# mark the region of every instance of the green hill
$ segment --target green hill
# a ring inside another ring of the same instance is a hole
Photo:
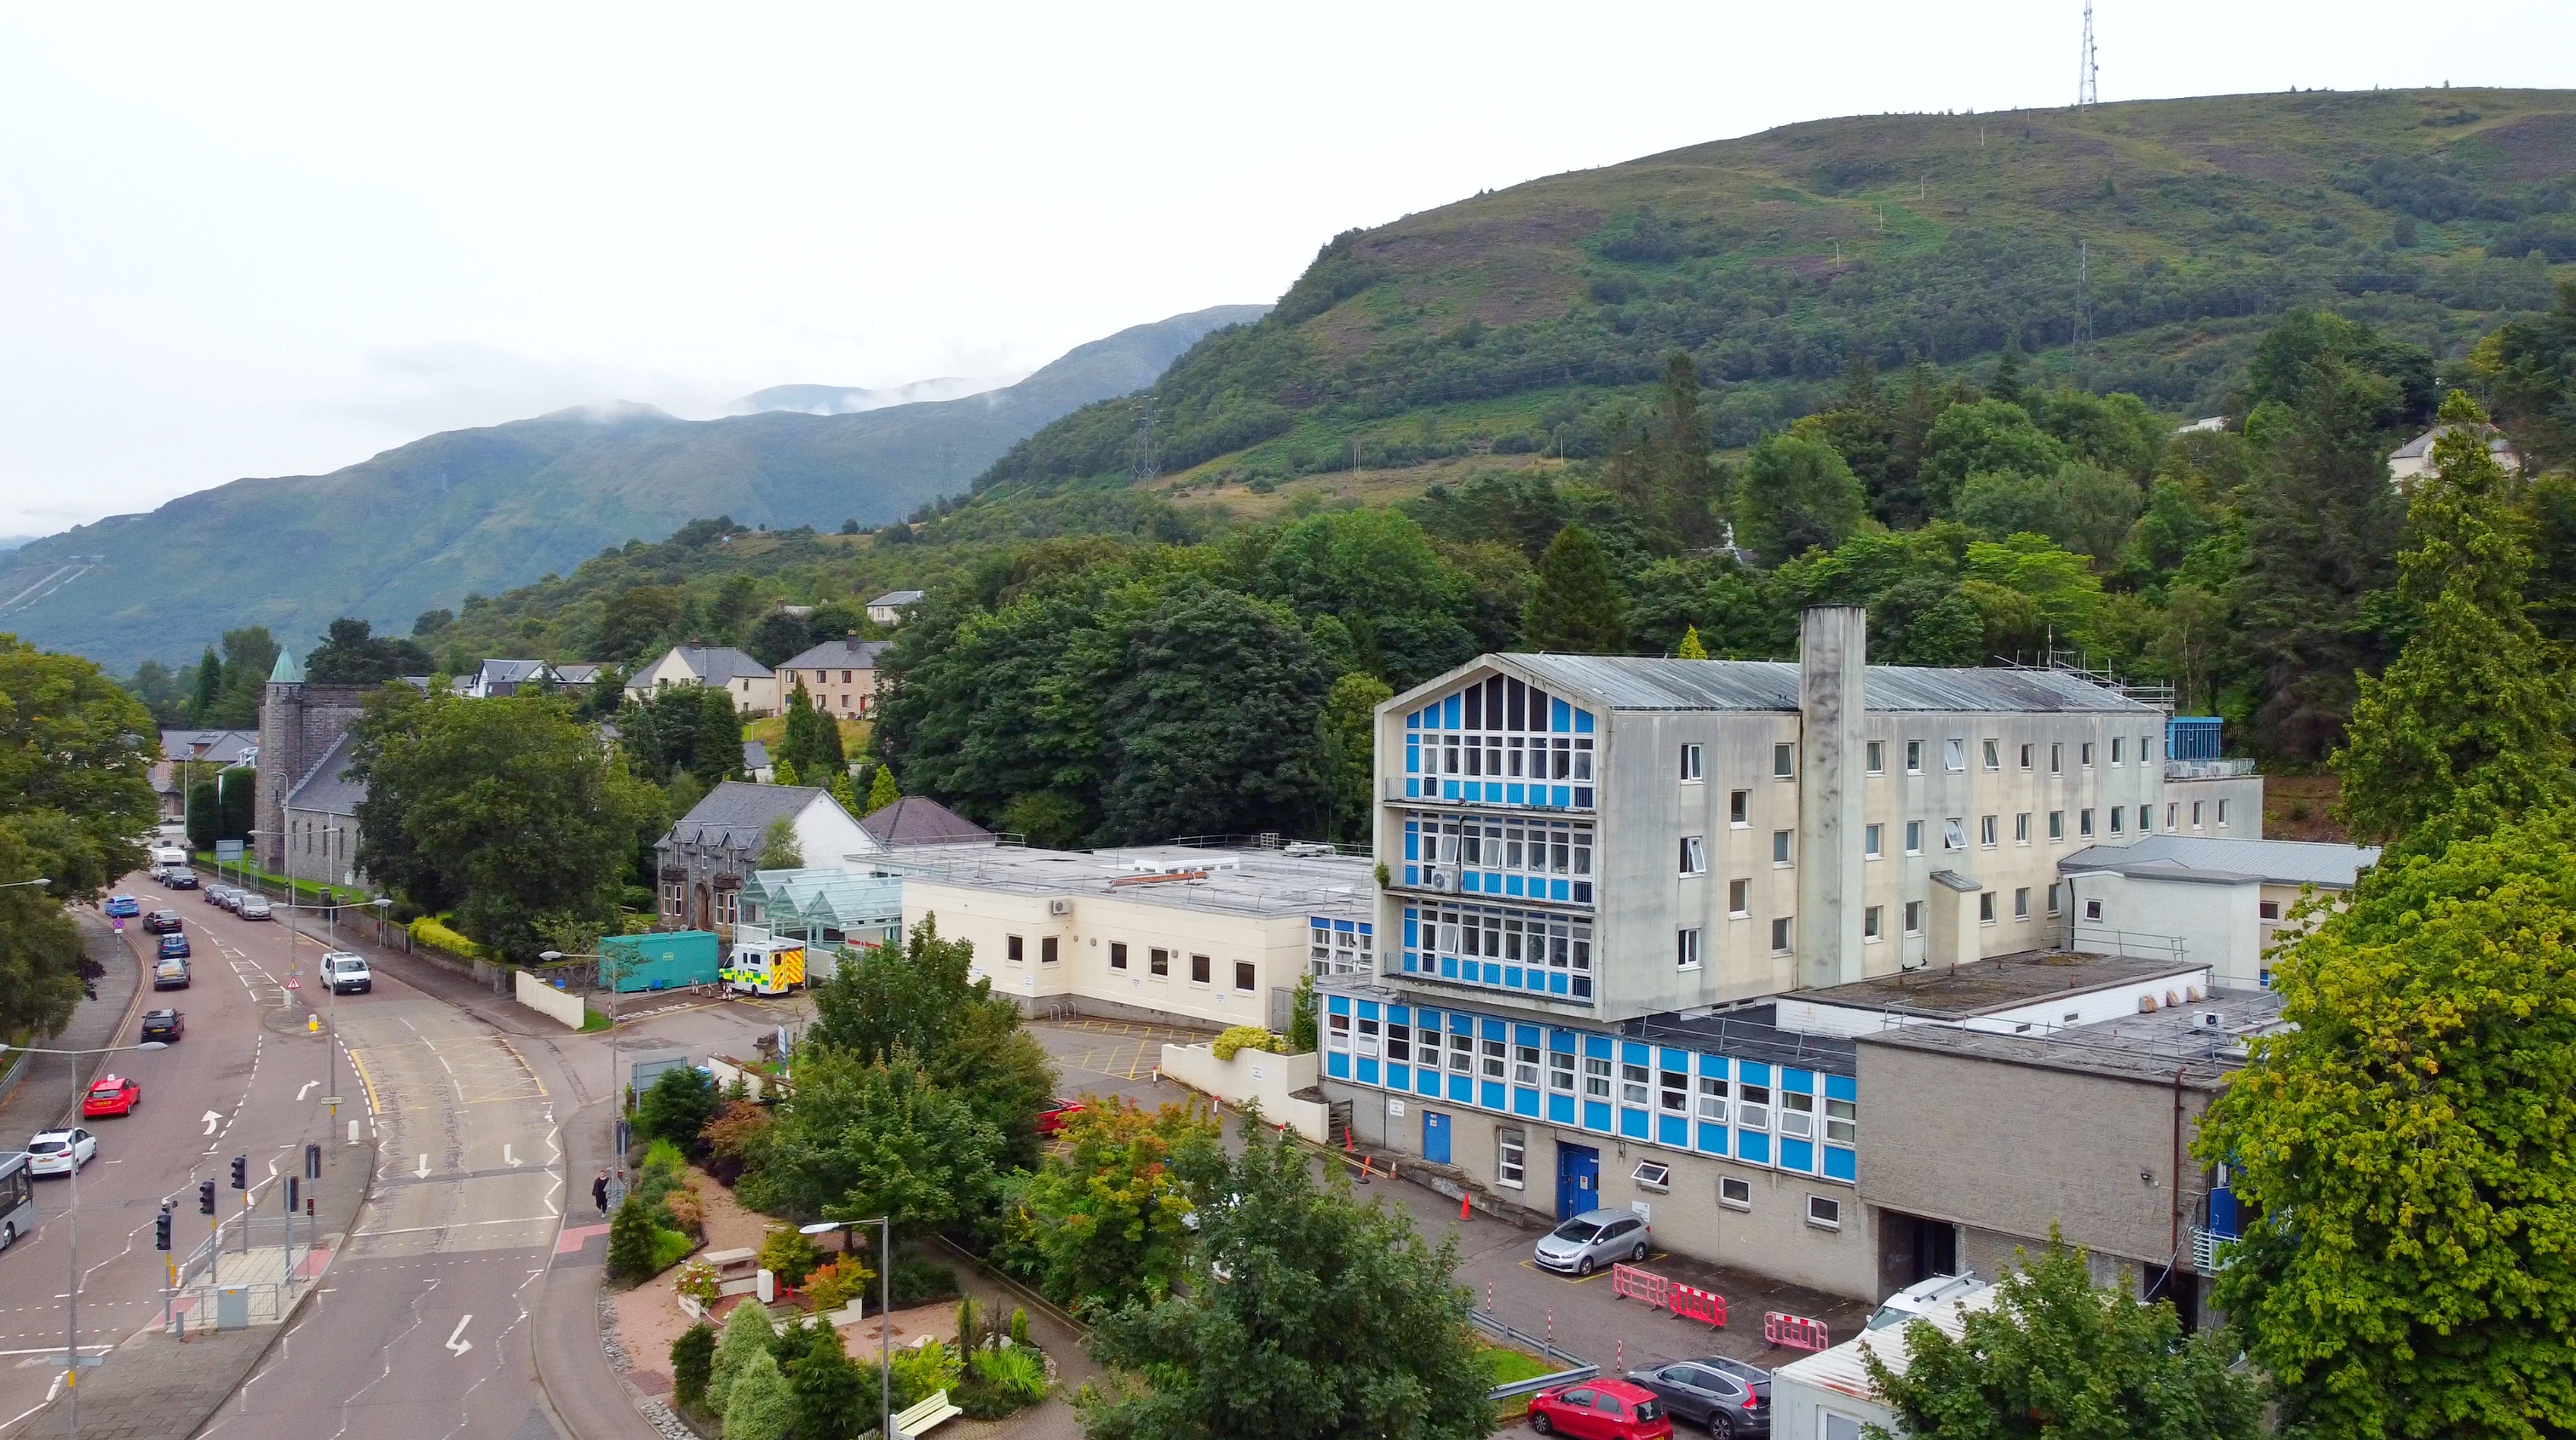
[[[643,406],[590,409],[427,437],[328,475],[243,480],[24,545],[0,567],[0,625],[47,647],[80,652],[121,673],[145,658],[184,661],[226,628],[261,623],[299,650],[333,616],[356,615],[402,631],[421,611],[529,583],[636,537],[663,537],[692,517],[721,514],[774,529],[884,523],[959,487],[1018,440],[1078,406],[1148,385],[1175,356],[1213,329],[1256,318],[1264,307],[1229,305],[1139,326],[1077,348],[1014,386],[980,395],[836,416],[773,412],[691,423]]]
[[[2164,411],[2195,416],[2224,410],[2256,334],[2289,307],[2318,302],[2450,357],[2506,314],[2550,305],[2549,262],[2576,260],[2576,91],[2433,90],[2219,97],[1987,115],[1895,115],[1816,121],[1527,183],[1335,238],[1262,323],[1210,336],[1155,387],[1154,443],[1162,472],[1220,484],[1494,452],[1603,454],[1617,425],[1622,389],[1651,382],[1674,347],[1694,356],[1719,446],[1739,445],[1821,405],[1855,354],[1886,370],[1920,360],[1953,369],[1978,365],[2014,342],[2034,357],[2034,380],[2136,393]],[[976,486],[1010,495],[1121,480],[1134,471],[1137,398],[1089,405],[1017,445]]]

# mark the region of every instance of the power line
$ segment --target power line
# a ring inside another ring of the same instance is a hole
[[[2079,68],[2079,81],[2076,105],[2080,108],[2098,104],[2098,69],[2092,0],[2086,0],[2083,15],[2083,29]]]

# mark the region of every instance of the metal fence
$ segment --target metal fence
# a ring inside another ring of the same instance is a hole
[[[1551,1373],[1493,1387],[1488,1392],[1488,1401],[1497,1401],[1534,1393],[1547,1388],[1596,1378],[1600,1373],[1599,1366],[1557,1348],[1548,1340],[1521,1332],[1486,1310],[1479,1308],[1469,1310],[1470,1321],[1476,1328],[1509,1344],[1534,1353],[1562,1368]]]
[[[227,1330],[282,1323],[300,1291],[298,1284],[254,1283],[241,1285],[197,1286],[179,1288],[170,1298],[168,1331],[181,1336],[190,1331]]]

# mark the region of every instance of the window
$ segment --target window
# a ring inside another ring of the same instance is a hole
[[[2000,770],[2000,740],[1989,738],[1982,741],[1981,761],[1983,770],[1991,772]]]
[[[2166,810],[2165,829],[2170,832],[2179,829],[2179,803],[2168,803]]]
[[[2109,809],[2110,833],[2117,835],[2124,832],[2124,825],[2125,807],[2114,806]]]
[[[1679,840],[1678,872],[1683,875],[1700,875],[1706,872],[1706,857],[1703,836],[1685,836]]]
[[[1649,1069],[1643,1065],[1623,1062],[1620,1068],[1621,1086],[1620,1098],[1623,1105],[1643,1108],[1649,1103]]]
[[[1701,930],[1696,927],[1688,927],[1677,930],[1677,969],[1698,969],[1701,964]]]
[[[1815,1096],[1811,1093],[1784,1092],[1780,1098],[1780,1133],[1785,1136],[1799,1138],[1811,1138],[1813,1134]]]
[[[1791,854],[1792,832],[1784,829],[1772,832],[1772,863],[1776,866],[1788,866],[1791,862]]]
[[[2089,922],[2100,922],[2103,917],[2103,902],[2097,899],[2084,901],[2084,918]]]
[[[1327,1016],[1328,1042],[1331,1049],[1347,1051],[1351,1048],[1351,1016],[1344,1014],[1332,1014]]]
[[[1864,908],[1864,943],[1875,943],[1883,939],[1882,926],[1882,906],[1873,905]]]
[[[1196,984],[1210,984],[1211,958],[1203,954],[1194,954],[1190,956],[1191,968],[1191,981]]]
[[[1006,957],[1009,963],[1019,964],[1024,962],[1024,939],[1018,935],[1009,935],[1006,939]]]
[[[1059,962],[1059,937],[1049,936],[1041,938],[1041,952],[1040,959],[1042,964],[1051,965]]]
[[[2137,827],[2140,833],[2146,833],[2152,830],[2152,807],[2145,805],[2138,806]]]
[[[2093,768],[2095,747],[2094,742],[2083,742],[2079,748],[2079,762],[2081,767],[2087,769]]]
[[[1386,1027],[1386,1059],[1396,1062],[1407,1062],[1410,1058],[1410,1030],[1407,1025],[1390,1022]]]
[[[2278,901],[2260,901],[2258,905],[2258,918],[2264,921],[2278,921],[2280,917],[2280,906]]]
[[[1770,1109],[1771,1093],[1768,1084],[1742,1083],[1737,1088],[1737,1123],[1740,1128],[1766,1132],[1770,1127]]]
[[[1907,821],[1905,825],[1905,854],[1910,855],[1919,855],[1923,853],[1923,823],[1919,821]]]
[[[1743,790],[1730,791],[1729,812],[1730,823],[1737,827],[1743,827],[1749,824],[1749,791]]]
[[[2154,740],[2152,736],[2142,735],[2139,739],[2139,745],[2137,751],[2139,763],[2143,765],[2153,760],[2154,756],[2153,752]]]
[[[2028,845],[2031,840],[2031,816],[2029,812],[2021,812],[2016,815],[2015,832],[2015,840],[2017,845]]]
[[[2053,917],[2062,913],[2060,884],[2052,883],[2046,887],[2046,898],[2047,914]]]
[[[2087,808],[2079,811],[2079,835],[2083,837],[2091,837],[2095,832],[2094,810]]]
[[[1125,942],[1112,942],[1109,948],[1109,964],[1112,969],[1123,970],[1129,968],[1128,947]]]
[[[2019,747],[2018,756],[2018,765],[2020,770],[2027,772],[2033,769],[2035,746],[2026,742]]]
[[[1449,1036],[1449,1070],[1457,1074],[1471,1074],[1474,1067],[1474,1037],[1465,1031],[1452,1031]]]
[[[1909,936],[1921,935],[1923,928],[1923,914],[1924,902],[1917,900],[1904,902],[1903,913],[1904,933]]]
[[[1583,1060],[1584,1092],[1587,1098],[1605,1101],[1609,1099],[1611,1091],[1610,1080],[1611,1063],[1606,1057],[1584,1056]]]
[[[1773,920],[1771,924],[1771,950],[1776,955],[1787,955],[1792,951],[1791,934],[1791,917],[1780,917]]]
[[[1698,744],[1685,744],[1680,747],[1679,780],[1685,783],[1701,782],[1703,778],[1702,768],[1703,748]]]
[[[1878,775],[1883,773],[1884,749],[1883,742],[1871,741],[1865,745],[1865,774]]]
[[[1749,915],[1749,880],[1737,879],[1729,882],[1728,899],[1729,912],[1731,916],[1741,918]]]
[[[1865,825],[1864,834],[1864,859],[1882,859],[1882,845],[1883,825],[1876,823]]]
[[[1819,1410],[1820,1420],[1819,1440],[1861,1440],[1863,1433],[1862,1423],[1856,1418],[1828,1411]]]
[[[2058,743],[2052,743],[2049,748],[2050,758],[2049,772],[2053,775],[2063,773],[2063,745]]]
[[[1727,1081],[1722,1075],[1704,1074],[1698,1078],[1698,1118],[1703,1122],[1716,1125],[1725,1125],[1727,1118]]]
[[[1516,1085],[1534,1087],[1539,1084],[1541,1055],[1539,1047],[1534,1044],[1514,1046],[1512,1082]]]
[[[1660,1112],[1686,1117],[1690,1112],[1690,1077],[1686,1070],[1670,1068],[1671,1062],[1667,1062],[1666,1067],[1659,1070],[1658,1104]]]
[[[2064,812],[2054,810],[2048,813],[2048,837],[2052,842],[2061,841],[2064,837]]]
[[[2028,887],[2017,887],[2014,896],[2014,913],[2016,921],[2026,921],[2030,916],[2030,891]]]
[[[1773,775],[1775,779],[1786,780],[1794,777],[1795,770],[1795,744],[1781,743],[1773,746]]]
[[[1668,1193],[1670,1187],[1671,1167],[1664,1162],[1648,1160],[1641,1161],[1632,1173],[1631,1179],[1643,1189],[1658,1193]]]
[[[1948,851],[1963,851],[1967,844],[1964,817],[1947,817],[1944,821],[1944,848]]]
[[[1965,740],[1960,738],[1952,738],[1944,740],[1944,754],[1945,770],[1951,772],[1963,772],[1966,767]]]
[[[1547,1058],[1549,1089],[1559,1093],[1571,1094],[1575,1087],[1575,1056],[1569,1052],[1550,1051]]]
[[[2110,765],[2117,766],[2124,764],[2124,737],[2115,737],[2110,743]]]
[[[1149,952],[1149,972],[1156,977],[1169,977],[1171,951],[1161,948],[1151,948]]]
[[[1910,774],[1922,774],[1922,742],[1918,740],[1907,740],[1905,744],[1906,771]]]
[[[1749,1181],[1743,1178],[1721,1176],[1718,1183],[1718,1193],[1719,1203],[1728,1208],[1747,1211],[1751,1208],[1751,1193]]]
[[[2198,830],[2203,828],[2204,802],[2194,801],[2191,806],[2191,828]]]
[[[1234,965],[1234,988],[1240,992],[1253,992],[1256,988],[1256,969],[1253,962],[1237,961]]]
[[[1380,1055],[1380,1022],[1375,1018],[1362,1017],[1358,1022],[1358,1053],[1373,1057]]]
[[[1997,847],[1999,829],[1997,816],[1990,814],[1980,817],[1980,844],[1982,848],[1992,849]]]
[[[1524,1132],[1517,1129],[1499,1129],[1497,1133],[1498,1149],[1497,1184],[1513,1188],[1524,1188],[1526,1181],[1526,1148]]]
[[[2228,810],[2229,800],[2221,799],[2216,802],[2216,822],[2219,828],[2227,828],[2229,824]]]
[[[1838,1231],[1841,1225],[1841,1203],[1838,1199],[1821,1195],[1810,1195],[1807,1200],[1806,1219],[1808,1224],[1817,1228]]]

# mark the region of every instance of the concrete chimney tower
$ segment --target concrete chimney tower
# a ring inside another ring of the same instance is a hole
[[[1855,606],[1815,606],[1802,613],[1800,661],[1801,740],[1798,773],[1798,907],[1795,942],[1799,985],[1809,989],[1861,979],[1863,909],[1859,850],[1863,823],[1863,742],[1866,610]]]

